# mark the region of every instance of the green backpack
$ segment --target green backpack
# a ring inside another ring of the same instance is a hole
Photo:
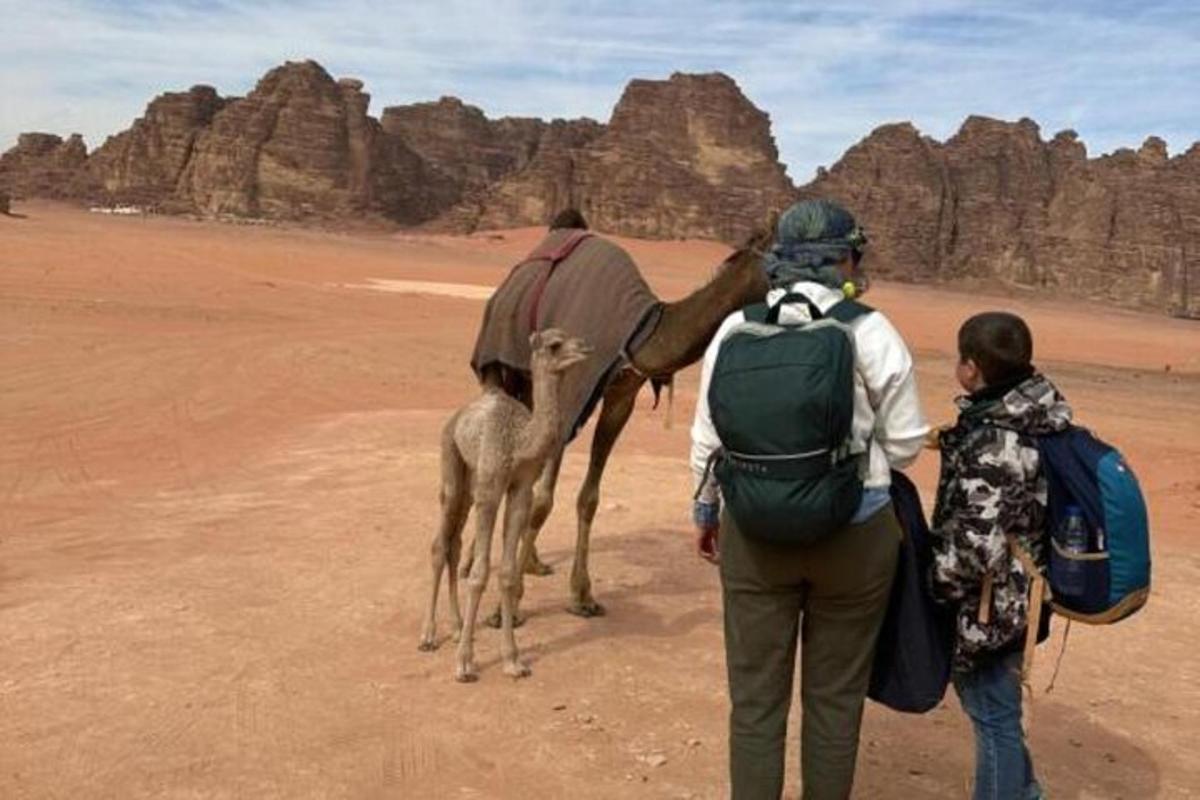
[[[723,447],[714,454],[715,474],[728,510],[740,531],[753,538],[783,544],[811,544],[846,526],[859,506],[863,488],[859,472],[860,455],[848,452],[854,408],[855,343],[849,323],[874,309],[850,300],[842,300],[823,315],[806,296],[790,293],[772,308],[760,303],[743,309],[747,321],[733,329],[720,345],[708,391],[711,418]],[[801,301],[808,305],[813,322],[780,325],[778,318],[782,304]]]

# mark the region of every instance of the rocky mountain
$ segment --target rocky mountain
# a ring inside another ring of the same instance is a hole
[[[164,94],[152,101],[141,118],[135,120],[130,129],[111,137],[89,157],[86,170],[111,202],[126,204],[160,204],[174,202],[180,179],[192,158],[196,141],[226,103],[211,86],[198,85],[186,92]]]
[[[128,130],[111,137],[89,156],[78,135],[65,142],[49,134],[23,134],[16,147],[0,157],[0,186],[16,197],[41,197],[151,206],[158,210],[285,219],[340,218],[374,215],[404,223],[418,223],[436,216],[460,199],[453,182],[367,114],[370,99],[357,79],[334,80],[319,64],[293,61],[269,71],[245,98],[221,98],[211,86],[158,96]]]
[[[443,218],[453,227],[504,227],[539,224],[565,205],[577,206],[600,230],[653,238],[703,237],[733,241],[745,236],[771,209],[786,204],[795,192],[779,160],[768,117],[745,97],[732,79],[722,74],[690,75],[676,73],[666,81],[633,80],[626,88],[606,127],[587,120],[556,120],[544,129],[529,162]]]
[[[586,147],[603,135],[605,127],[590,119],[569,120],[555,119],[546,126],[539,136],[533,155],[525,166],[468,198],[440,218],[436,224],[451,230],[467,231],[542,224],[562,208],[577,207],[584,208],[589,220],[600,229],[618,233],[623,232],[619,227],[607,227],[608,221],[595,218],[590,206],[581,195],[577,165]]]
[[[81,138],[29,132],[0,157],[0,195],[143,205],[162,211],[304,220],[373,218],[455,232],[543,224],[562,207],[578,206],[599,231],[653,238],[702,237],[734,242],[797,196],[826,196],[842,201],[864,222],[872,238],[868,266],[878,274],[902,280],[929,282],[979,282],[1089,297],[1123,305],[1196,309],[1186,285],[1200,283],[1200,144],[1172,158],[1161,140],[1151,137],[1139,148],[1091,159],[1072,130],[1045,140],[1035,122],[969,117],[953,137],[938,143],[906,123],[880,126],[806,186],[795,189],[778,159],[768,116],[749,101],[730,77],[719,73],[630,81],[606,124],[587,119],[488,118],[480,109],[454,98],[385,108],[379,120],[367,114],[370,98],[356,78],[335,79],[313,61],[287,63],[268,72],[245,98],[223,98],[207,85],[161,96],[149,103],[143,116],[89,155]]]
[[[291,219],[377,216],[410,225],[426,223],[440,229],[457,231],[542,224],[565,205],[579,205],[600,229],[637,236],[740,238],[772,207],[785,203],[793,190],[779,161],[767,116],[751,104],[727,75],[674,75],[667,81],[633,80],[626,89],[607,126],[590,119],[487,118],[482,111],[455,98],[386,108],[378,121],[367,113],[369,98],[358,79],[334,80],[319,64],[291,61],[268,72],[245,98],[222,98],[208,85],[157,97],[129,129],[110,138],[89,157],[78,136],[65,143],[47,134],[27,134],[0,162],[0,185],[16,197],[42,196],[150,206],[162,211]]]
[[[334,80],[320,65],[311,61],[286,64],[267,73],[247,97],[228,102],[199,135],[176,191],[201,213],[296,219],[308,217],[342,217],[374,212],[398,221],[415,222],[430,217],[449,201],[450,186],[401,141],[383,131],[378,121],[366,114],[370,99],[357,79]]]
[[[73,199],[88,193],[86,166],[88,157],[86,147],[81,136],[75,133],[65,140],[55,134],[32,132],[21,134],[16,145],[0,156],[0,191],[15,198],[40,197],[55,199]]]
[[[1007,122],[971,116],[945,144],[923,136],[909,124],[883,125],[850,149],[838,163],[799,191],[804,195],[838,199],[857,214],[871,237],[868,266],[876,273],[904,280],[949,282],[972,279],[1131,306],[1173,307],[1182,304],[1189,267],[1192,281],[1200,280],[1200,145],[1169,159],[1163,142],[1152,136],[1138,151],[1124,150],[1091,160],[1073,131],[1062,131],[1046,142],[1033,120]]]
[[[640,237],[702,237],[734,242],[747,236],[772,210],[787,206],[795,191],[779,160],[768,116],[747,100],[733,80],[724,74],[688,75],[676,73],[666,81],[635,80],[629,84],[615,109],[605,134],[585,150],[578,172],[580,206],[602,226]]]
[[[453,97],[442,97],[439,101],[384,108],[380,121],[384,131],[397,137],[455,185],[455,203],[475,195],[506,176],[525,167],[534,156],[547,123],[536,118],[505,118],[490,121],[480,109]]]

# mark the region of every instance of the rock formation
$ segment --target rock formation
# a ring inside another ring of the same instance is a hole
[[[17,194],[153,206],[159,210],[290,219],[379,216],[408,225],[435,221],[437,227],[458,231],[543,224],[566,204],[580,207],[597,228],[615,233],[654,237],[705,237],[734,241],[749,232],[769,210],[786,204],[794,191],[779,161],[767,116],[751,104],[727,75],[673,75],[666,81],[632,80],[606,126],[589,119],[543,121],[529,118],[488,119],[481,110],[454,98],[386,109],[378,122],[367,114],[369,99],[356,79],[334,80],[319,64],[311,61],[288,63],[268,72],[245,98],[223,99],[207,85],[157,97],[130,129],[108,139],[89,159],[78,137],[66,143],[47,135],[29,134],[4,157],[0,180]]]
[[[676,73],[665,81],[633,80],[627,87],[606,127],[587,120],[555,121],[542,133],[530,163],[488,190],[477,204],[475,227],[491,227],[540,224],[565,205],[579,206],[598,229],[629,235],[659,238],[702,237],[734,241],[748,234],[770,209],[786,205],[793,193],[770,132],[770,119],[745,97],[732,79],[722,74],[690,75]],[[458,224],[471,215],[456,208],[447,218]]]
[[[362,92],[362,82],[353,79],[333,80],[319,64],[308,62],[289,63],[268,72],[248,96],[228,103],[199,136],[179,190],[202,213],[295,219],[313,216],[338,217],[374,212],[401,222],[419,222],[446,205],[450,188],[423,160],[366,114],[370,96]]]
[[[1036,123],[971,117],[944,144],[923,136],[909,123],[883,125],[848,150],[839,162],[797,191],[780,165],[768,117],[745,97],[732,79],[719,73],[630,81],[607,124],[585,119],[487,118],[482,111],[455,98],[386,108],[379,120],[368,115],[369,97],[356,79],[335,80],[316,62],[290,62],[268,72],[245,98],[222,98],[207,85],[157,97],[129,130],[111,137],[89,157],[81,138],[29,132],[0,157],[0,193],[19,199],[33,197],[144,205],[166,211],[295,219],[351,219],[371,217],[456,231],[543,224],[563,206],[578,206],[600,231],[653,238],[703,237],[735,242],[797,195],[838,198],[861,218],[872,238],[868,266],[878,275],[920,282],[979,282],[1087,297],[1124,305],[1195,311],[1200,303],[1190,299],[1200,281],[1200,145],[1171,158],[1163,141],[1151,136],[1141,147],[1091,159],[1072,130],[1044,140]]]
[[[130,129],[109,138],[88,160],[87,170],[109,201],[124,204],[151,205],[174,204],[179,202],[180,180],[192,156],[197,138],[225,104],[212,87],[199,85],[185,92],[163,94],[149,104],[143,116],[135,121]]]
[[[444,97],[435,102],[390,107],[383,110],[381,122],[384,131],[399,138],[432,167],[452,182],[456,192],[454,203],[473,196],[502,178],[526,166],[534,155],[547,123],[533,118],[505,118],[490,121],[480,109],[453,97]]]
[[[77,199],[87,194],[85,167],[87,159],[87,151],[81,136],[73,133],[66,141],[54,134],[33,132],[20,134],[17,145],[0,156],[0,189],[16,199],[28,198]]]
[[[1189,265],[1193,281],[1200,277],[1200,148],[1170,159],[1163,142],[1151,136],[1139,151],[1123,150],[1091,161],[1073,131],[1062,131],[1047,143],[1031,119],[1011,123],[973,116],[944,144],[922,136],[909,124],[883,125],[850,149],[838,163],[799,191],[804,196],[826,196],[842,201],[859,216],[871,237],[868,266],[878,274],[912,281],[950,281],[972,279],[1134,306],[1169,308],[1180,304]]]
[[[533,156],[522,169],[470,197],[439,220],[450,229],[467,230],[488,229],[545,224],[557,211],[570,206],[590,209],[581,193],[577,164],[586,147],[602,135],[605,126],[590,119],[566,120],[556,119],[546,125],[537,141]],[[589,222],[601,230],[621,232],[618,228],[605,227],[609,221],[588,216]]]
[[[579,166],[578,189],[584,211],[596,220],[598,226],[630,235],[656,237],[701,237],[734,242],[749,234],[771,210],[786,207],[795,191],[779,160],[768,117],[748,100],[733,80],[724,74],[688,75],[676,73],[666,81],[632,80],[619,101],[605,134],[586,150]]]

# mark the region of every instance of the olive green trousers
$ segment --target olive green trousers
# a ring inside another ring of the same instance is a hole
[[[888,604],[902,533],[890,505],[861,524],[853,525],[812,546],[782,546],[745,538],[727,514],[723,514],[719,542],[728,679],[731,704],[729,749],[732,799],[737,800],[778,800],[783,789],[787,720],[793,693],[798,638],[800,645],[801,695],[801,774],[804,800],[843,800],[849,796],[853,781],[861,721],[877,636]]]

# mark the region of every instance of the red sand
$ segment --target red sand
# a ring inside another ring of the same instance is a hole
[[[480,634],[481,682],[466,687],[452,682],[452,650],[416,651],[436,508],[437,433],[446,414],[476,391],[466,363],[482,307],[480,300],[359,288],[375,279],[493,286],[538,235],[532,229],[463,239],[238,227],[173,220],[102,217],[51,205],[31,204],[0,222],[0,797],[576,797],[722,797],[725,771],[723,655],[716,576],[692,551],[685,458],[696,371],[682,373],[672,431],[645,397],[610,466],[594,536],[593,579],[609,616],[588,622],[564,613],[575,492],[585,464],[584,441],[572,448],[542,549],[559,574],[528,582],[529,624],[517,634],[535,675],[517,684],[501,675],[496,633]],[[1055,693],[1037,699],[1032,724],[1034,758],[1054,798],[1189,798],[1200,784],[1194,741],[1200,733],[1200,661],[1194,645],[1195,610],[1200,604],[1200,394],[1200,328],[1193,323],[1048,300],[1025,301],[883,284],[868,299],[890,315],[916,352],[929,416],[951,419],[953,334],[965,315],[984,308],[1013,307],[1034,325],[1039,360],[1067,392],[1082,418],[1127,452],[1150,495],[1155,533],[1156,592],[1146,612],[1114,629],[1075,628]],[[952,699],[924,718],[868,708],[856,797],[963,797],[972,758],[968,726]],[[625,242],[663,297],[674,299],[705,280],[726,249],[716,244]],[[1042,654],[1036,684],[1045,686],[1062,631]],[[937,459],[925,456],[913,473],[928,493]]]

